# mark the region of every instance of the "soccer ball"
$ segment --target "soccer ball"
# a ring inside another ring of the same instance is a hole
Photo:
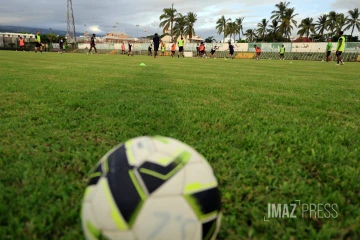
[[[101,239],[143,240],[147,239],[172,240],[178,240],[189,239],[193,240],[208,239],[215,240],[220,227],[221,219],[221,202],[218,184],[211,167],[204,157],[189,146],[175,139],[156,136],[158,137],[141,137],[129,140],[108,152],[99,162],[90,176],[90,180],[86,189],[81,209],[82,225],[86,239],[92,240]]]

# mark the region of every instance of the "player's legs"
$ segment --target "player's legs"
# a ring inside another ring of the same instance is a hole
[[[157,56],[158,51],[159,47],[158,45],[154,45],[154,58],[158,57]]]
[[[95,46],[94,47],[95,52],[97,55],[97,50]]]

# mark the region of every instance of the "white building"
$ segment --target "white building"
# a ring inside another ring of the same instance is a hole
[[[25,39],[30,39],[35,38],[35,34],[29,34],[17,33],[1,32],[0,31],[0,36],[5,37],[10,37],[14,38],[15,36],[15,38],[22,37]]]

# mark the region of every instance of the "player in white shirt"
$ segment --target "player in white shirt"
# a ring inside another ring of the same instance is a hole
[[[217,49],[218,51],[219,47],[216,42],[213,46],[209,55],[209,57],[214,57],[215,60],[216,58],[216,54],[215,53]]]

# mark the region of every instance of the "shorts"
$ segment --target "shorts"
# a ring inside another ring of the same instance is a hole
[[[232,55],[234,54],[234,51],[230,51],[229,54]]]
[[[36,42],[36,48],[38,48],[42,46],[40,43]]]
[[[213,55],[216,51],[215,50],[211,50],[211,54]]]
[[[330,56],[331,55],[331,51],[327,51],[327,56]]]
[[[205,52],[205,50],[200,51],[201,54],[204,54]]]
[[[196,47],[197,52],[199,52],[199,47]]]
[[[63,49],[63,45],[61,45],[60,44],[59,49]]]
[[[154,45],[154,51],[158,51],[159,47],[159,45]]]
[[[165,51],[166,50],[162,50],[163,54]]]
[[[259,56],[262,54],[259,52],[257,52],[256,55]]]
[[[128,51],[131,52],[132,50],[130,47]]]
[[[183,52],[183,46],[180,46],[179,48],[179,52]]]
[[[90,44],[90,48],[94,47],[95,49],[95,44]]]
[[[339,50],[337,53],[336,51],[336,56],[341,56],[342,54],[341,50],[340,52]]]
[[[173,55],[174,53],[175,55],[175,51],[171,51]]]

